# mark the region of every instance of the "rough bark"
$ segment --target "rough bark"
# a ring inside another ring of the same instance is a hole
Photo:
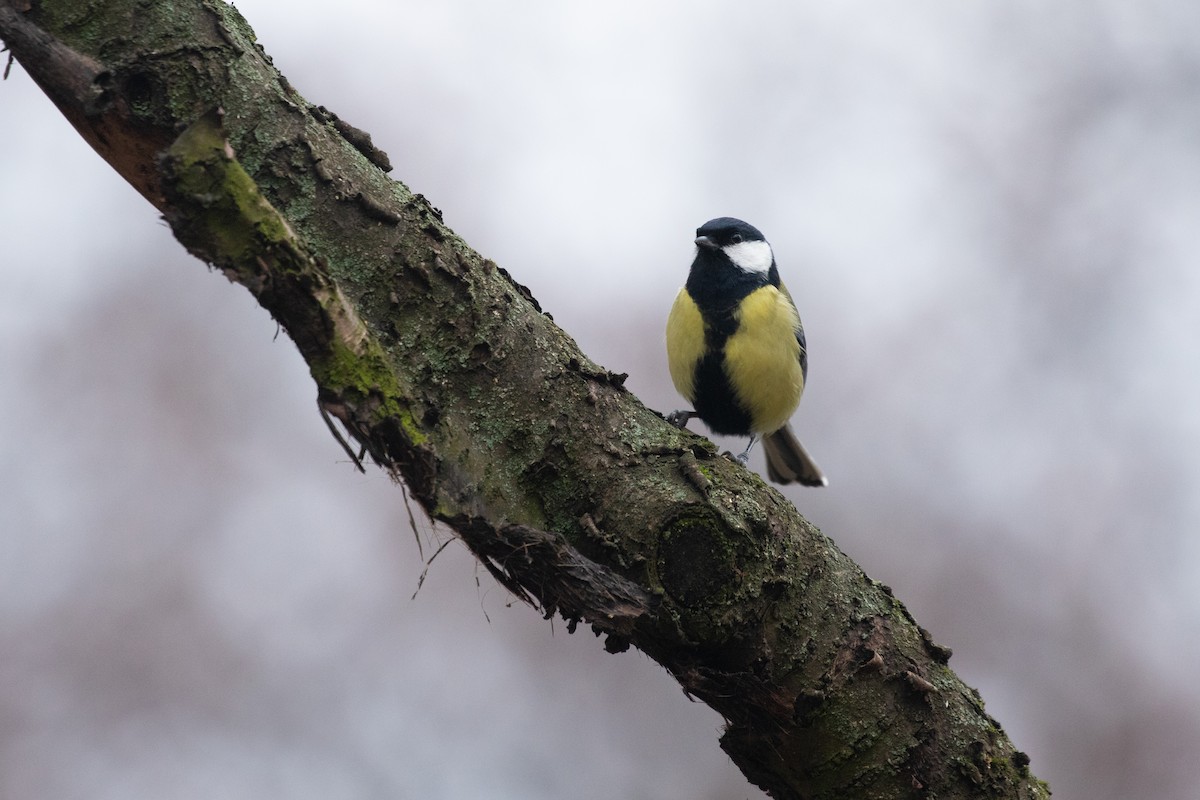
[[[720,456],[707,440],[673,429],[622,387],[623,378],[593,364],[507,272],[467,247],[423,197],[385,175],[391,166],[366,134],[299,96],[273,66],[239,12],[218,0],[0,0],[0,38],[81,135],[162,213],[187,249],[250,290],[294,340],[312,370],[322,411],[337,418],[377,464],[406,483],[430,516],[451,526],[503,585],[548,613],[591,624],[611,651],[637,646],[669,670],[688,693],[719,711],[729,723],[720,743],[750,779],[776,798],[1029,798],[1049,795],[977,696],[947,666],[949,651],[933,643],[886,587],[870,579],[778,493],[748,471]]]

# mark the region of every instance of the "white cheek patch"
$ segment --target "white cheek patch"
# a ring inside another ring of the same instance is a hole
[[[773,255],[769,244],[765,241],[745,241],[723,247],[723,251],[736,267],[747,272],[767,272],[773,262]]]

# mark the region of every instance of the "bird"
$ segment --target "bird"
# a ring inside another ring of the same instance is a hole
[[[706,222],[696,230],[695,253],[685,285],[679,291],[667,319],[666,342],[669,370],[675,388],[695,409],[674,411],[666,419],[681,429],[696,416],[715,434],[751,437],[745,451],[736,457],[744,465],[755,442],[761,437],[766,458],[768,477],[776,483],[826,487],[829,481],[790,429],[789,420],[799,403],[806,382],[808,365],[805,335],[796,306],[780,278],[772,248],[762,233],[749,223],[730,217],[720,217]]]

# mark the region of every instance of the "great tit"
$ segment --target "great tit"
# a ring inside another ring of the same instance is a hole
[[[749,223],[724,216],[707,222],[696,230],[696,251],[685,286],[679,291],[667,320],[666,339],[669,368],[676,390],[694,406],[694,411],[675,411],[667,419],[681,428],[693,417],[698,417],[716,434],[751,437],[746,449],[738,458],[744,464],[756,439],[761,435],[770,479],[781,484],[797,482],[807,486],[827,486],[828,480],[791,431],[787,421],[798,406],[807,376],[806,338],[795,304],[781,281],[772,250],[762,233]]]

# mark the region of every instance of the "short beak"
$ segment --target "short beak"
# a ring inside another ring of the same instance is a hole
[[[707,236],[702,235],[697,237],[694,241],[696,245],[702,247],[710,249],[718,249],[718,245],[711,239]]]

